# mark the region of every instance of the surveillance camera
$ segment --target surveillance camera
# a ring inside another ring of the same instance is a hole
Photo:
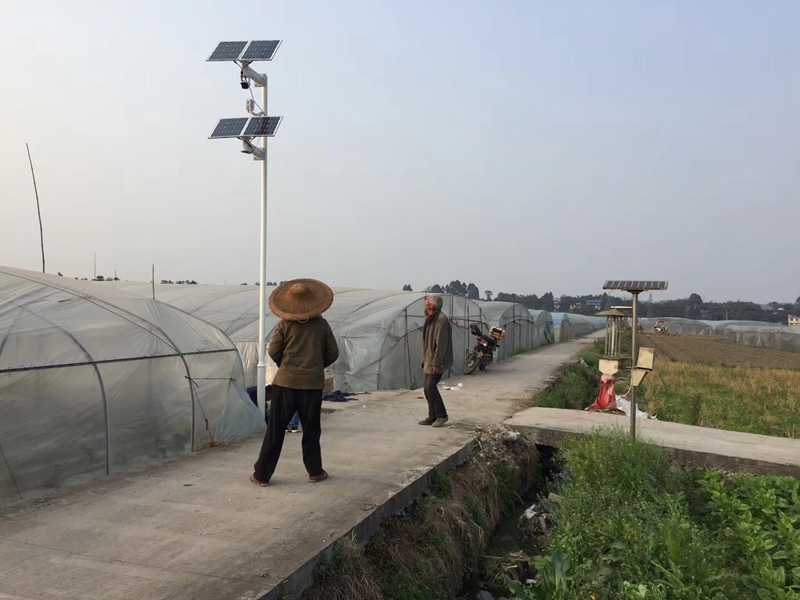
[[[249,89],[250,85],[248,80],[244,79],[240,82],[242,90],[246,90]]]

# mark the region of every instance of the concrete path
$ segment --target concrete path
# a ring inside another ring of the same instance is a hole
[[[360,537],[373,534],[383,517],[399,512],[423,490],[429,471],[436,466],[452,467],[471,451],[474,425],[502,422],[520,408],[520,400],[545,386],[561,365],[574,359],[584,341],[550,346],[491,367],[489,372],[450,380],[465,385],[460,391],[443,392],[451,419],[449,427],[438,429],[418,426],[416,421],[426,416],[426,401],[417,399],[419,392],[372,394],[344,404],[325,403],[322,443],[324,464],[332,477],[323,483],[310,484],[301,463],[300,435],[288,435],[283,454],[270,488],[256,488],[248,480],[262,440],[256,439],[226,448],[216,448],[129,475],[104,479],[38,505],[16,506],[0,510],[0,599],[87,599],[108,600],[278,598],[286,591],[291,597],[309,583],[317,556],[339,537],[355,529]]]
[[[681,460],[692,466],[769,475],[787,475],[800,478],[800,440],[773,437],[691,426],[668,422],[637,419],[637,436],[675,451]],[[547,445],[554,445],[567,434],[584,434],[596,429],[607,429],[619,427],[629,432],[629,417],[619,415],[545,408],[530,408],[505,421],[506,426],[532,433],[535,442]]]

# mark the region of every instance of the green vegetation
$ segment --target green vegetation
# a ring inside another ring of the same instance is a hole
[[[533,405],[543,407],[581,410],[592,404],[596,398],[599,388],[600,376],[598,372],[598,363],[603,351],[603,341],[599,340],[591,348],[581,351],[578,362],[572,364],[559,376],[557,380],[546,389],[535,397]]]
[[[477,572],[479,557],[505,512],[519,505],[520,494],[530,487],[535,479],[538,456],[534,445],[522,436],[513,442],[503,442],[504,428],[492,427],[479,432],[480,450],[462,466],[446,475],[436,471],[431,476],[429,495],[417,502],[401,516],[388,519],[362,552],[353,539],[338,541],[329,557],[320,562],[315,573],[315,584],[302,596],[306,600],[435,600],[454,597],[466,576]]]
[[[660,360],[645,382],[641,401],[645,410],[663,420],[708,427],[774,436],[794,438],[800,437],[800,371],[751,367],[685,363]]]
[[[712,471],[686,475],[660,447],[631,441],[625,433],[592,434],[579,441],[569,441],[561,450],[567,474],[549,508],[556,526],[550,538],[546,553],[532,561],[538,572],[531,586],[509,580],[510,589],[517,599],[599,600],[624,599],[766,599],[798,600],[800,588],[800,504],[797,481],[791,478],[738,476],[727,479]]]

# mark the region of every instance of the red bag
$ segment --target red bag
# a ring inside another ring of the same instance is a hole
[[[595,410],[617,410],[615,395],[615,377],[608,375],[603,375],[601,378],[601,384],[595,403],[585,409],[591,412]]]

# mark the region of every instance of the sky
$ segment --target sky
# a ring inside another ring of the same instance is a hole
[[[253,64],[269,76],[269,114],[285,117],[268,148],[268,281],[310,276],[338,286],[418,289],[459,278],[495,292],[575,294],[598,293],[605,279],[667,279],[671,287],[653,300],[700,294],[706,300],[794,301],[800,294],[800,40],[800,3],[791,0],[756,3],[741,0],[568,2],[277,1],[141,0],[136,2],[8,0],[0,30],[0,265],[41,270],[39,227],[25,143],[30,145],[40,196],[48,272],[92,278],[95,252],[98,274],[147,281],[154,263],[157,279],[194,279],[202,283],[254,284],[259,276],[260,163],[241,153],[237,140],[207,140],[218,118],[247,116],[236,65],[204,62],[220,40],[283,39],[273,62]]]

